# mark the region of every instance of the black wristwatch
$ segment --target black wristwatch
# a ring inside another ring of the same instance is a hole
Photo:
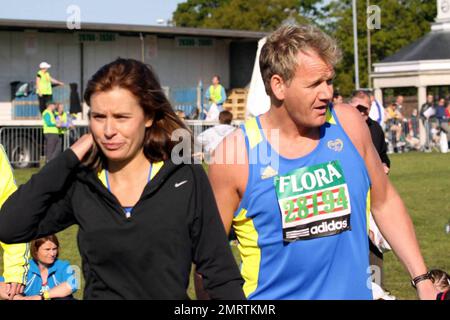
[[[430,272],[427,272],[427,273],[420,275],[411,280],[411,283],[412,287],[416,289],[417,284],[422,281],[425,280],[432,280],[432,277]]]

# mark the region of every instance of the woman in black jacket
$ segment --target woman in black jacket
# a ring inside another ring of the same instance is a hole
[[[135,60],[120,58],[99,70],[88,83],[84,99],[90,107],[90,134],[84,136],[69,149],[50,162],[7,200],[0,213],[0,240],[9,243],[25,242],[58,232],[74,224],[79,224],[78,241],[85,281],[84,299],[188,299],[186,292],[192,263],[196,264],[198,272],[203,276],[205,288],[213,299],[243,299],[242,279],[229,247],[225,233],[207,177],[201,166],[183,163],[175,164],[172,156],[176,142],[170,139],[176,130],[186,130],[185,126],[176,116],[155,75],[149,67]]]

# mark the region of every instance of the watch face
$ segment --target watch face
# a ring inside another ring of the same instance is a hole
[[[446,13],[447,12],[448,12],[450,8],[449,1],[447,0],[442,0],[441,5],[441,10]]]

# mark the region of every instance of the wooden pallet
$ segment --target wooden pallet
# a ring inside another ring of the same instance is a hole
[[[233,89],[227,98],[223,105],[223,109],[229,111],[233,114],[233,119],[238,120],[244,120],[246,115],[246,106],[248,91],[248,89],[242,89]]]

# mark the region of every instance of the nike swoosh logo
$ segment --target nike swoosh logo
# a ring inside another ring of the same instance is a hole
[[[184,184],[188,182],[188,180],[185,180],[178,183],[175,183],[175,188],[177,188]]]

